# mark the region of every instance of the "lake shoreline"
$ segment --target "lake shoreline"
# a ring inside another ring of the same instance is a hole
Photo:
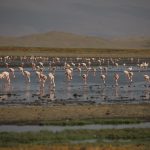
[[[123,119],[138,120],[150,121],[150,104],[108,104],[92,105],[88,104],[90,105],[62,105],[42,106],[1,106],[0,109],[0,124],[42,124],[50,124],[55,122],[59,125],[63,120],[63,122],[86,120],[91,120],[106,119]]]

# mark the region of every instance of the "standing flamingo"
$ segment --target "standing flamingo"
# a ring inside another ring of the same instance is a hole
[[[97,69],[95,68],[93,68],[93,76],[96,76],[96,73]]]
[[[104,85],[106,85],[106,75],[103,74],[100,76],[103,81]]]
[[[87,70],[86,73],[82,74],[82,76],[81,76],[84,82],[84,84],[88,84],[87,83],[88,74],[89,70]]]
[[[68,81],[72,80],[72,75],[73,69],[71,68],[67,68],[66,70],[65,68],[65,73]]]
[[[32,70],[34,70],[35,72],[36,68],[36,64],[34,63],[30,64],[32,65]]]
[[[77,65],[77,71],[79,72],[79,76],[81,76],[81,73],[82,69],[81,68],[81,64],[79,62]]]
[[[87,84],[87,80],[88,74],[82,74],[82,78],[84,82],[84,84]]]
[[[144,75],[144,78],[147,84],[150,83],[150,76],[148,75]]]
[[[23,71],[23,75],[27,78],[29,83],[30,83],[30,77],[31,73],[28,71]]]
[[[40,73],[40,83],[42,88],[46,87],[45,86],[45,83],[47,79],[47,76],[42,73]]]
[[[86,63],[81,63],[81,64],[83,68],[83,69],[87,69],[87,67]]]
[[[133,80],[133,77],[134,73],[126,70],[124,72],[128,79],[131,84]]]
[[[29,83],[30,83],[30,77],[31,73],[28,71],[24,71],[24,68],[22,67],[18,67],[24,77],[27,78]]]
[[[81,71],[82,71],[81,67],[77,67],[78,73],[79,71],[79,76],[81,76]]]
[[[50,80],[50,84],[54,87],[55,87],[55,78],[53,74],[51,73],[49,73],[48,76]]]
[[[0,79],[7,79],[5,80],[9,83],[7,84],[10,84],[10,79],[9,72],[5,71],[0,74]]]
[[[10,75],[11,73],[14,79],[15,77],[15,73],[14,75],[15,69],[13,68],[9,68],[9,64],[7,63],[5,63],[6,67],[10,73]]]
[[[115,85],[118,86],[118,81],[120,77],[118,73],[115,73],[114,75]]]
[[[109,68],[105,67],[102,69],[104,70],[104,74],[107,75],[107,71],[108,69]]]
[[[13,68],[8,68],[10,73],[12,74],[13,78],[15,78],[15,73],[14,75],[15,69]]]
[[[38,78],[39,83],[41,80],[40,76],[41,72],[37,71],[35,72]]]

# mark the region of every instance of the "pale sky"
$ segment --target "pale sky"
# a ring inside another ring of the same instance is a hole
[[[58,31],[69,32],[79,34],[96,36],[105,37],[119,37],[146,36],[150,36],[150,0],[0,0],[0,35],[11,36],[18,36],[36,33],[40,33],[52,31]]]

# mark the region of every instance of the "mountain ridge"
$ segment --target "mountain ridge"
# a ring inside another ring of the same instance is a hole
[[[21,36],[14,37],[10,36],[0,36],[0,46],[12,46],[31,47],[41,47],[60,48],[126,48],[124,49],[131,48],[139,48],[137,49],[144,48],[149,49],[150,47],[150,37],[134,37],[116,38],[108,39],[95,36],[83,35],[65,32],[52,31],[48,31],[50,32],[34,34]]]

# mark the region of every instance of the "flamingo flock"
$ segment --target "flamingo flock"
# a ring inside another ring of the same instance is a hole
[[[28,67],[31,67],[33,72],[35,72],[38,81],[41,88],[45,88],[45,83],[48,82],[51,87],[55,88],[56,84],[55,85],[55,80],[56,72],[59,67],[64,71],[65,79],[66,77],[67,82],[71,82],[71,80],[76,77],[73,75],[75,71],[77,71],[83,82],[83,84],[88,84],[88,82],[89,72],[93,72],[93,77],[97,76],[98,75],[100,80],[102,81],[102,84],[106,86],[106,81],[108,77],[109,67],[111,66],[117,69],[119,69],[119,65],[120,66],[124,69],[120,70],[123,72],[125,77],[127,78],[127,82],[130,84],[133,82],[135,73],[132,66],[127,67],[126,63],[122,61],[121,62],[121,58],[62,58],[54,57],[56,58],[42,57],[33,57],[35,56],[29,57],[24,56],[22,57],[16,57],[8,56],[4,57],[0,57],[0,65],[2,66],[3,70],[5,70],[0,73],[0,79],[3,80],[9,84],[11,84],[11,79],[12,81],[14,77],[16,79],[15,72],[19,70],[21,77],[22,75],[25,81],[26,82],[31,84],[31,80],[32,72],[25,69],[24,65],[28,65]],[[138,68],[138,71],[147,70],[149,66],[149,62],[143,61],[142,60],[141,64],[139,58],[136,63]],[[119,85],[120,73],[118,72],[114,72],[114,76],[112,77],[114,81],[114,85],[117,86]],[[146,84],[150,84],[150,75],[146,74],[143,74],[143,80],[145,80]],[[16,63],[14,62],[18,62],[18,65],[12,66],[12,63]],[[49,71],[48,69],[48,74],[46,74],[46,68],[48,65]],[[133,57],[130,61],[130,63],[133,63]]]

